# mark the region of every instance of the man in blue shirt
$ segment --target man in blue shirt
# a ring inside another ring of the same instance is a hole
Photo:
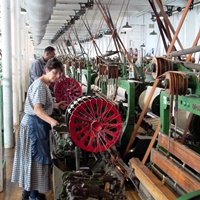
[[[43,55],[39,58],[33,61],[33,63],[31,65],[29,73],[30,81],[30,85],[38,78],[44,74],[44,66],[45,66],[47,61],[55,56],[55,48],[51,46],[49,46],[45,48],[44,51]]]

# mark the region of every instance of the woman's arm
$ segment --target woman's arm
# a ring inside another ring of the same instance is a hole
[[[54,106],[55,109],[60,109],[65,110],[68,105],[66,101],[62,101],[58,103],[55,103]]]
[[[46,113],[42,108],[42,104],[36,104],[34,107],[34,111],[35,115],[36,115],[43,120],[50,124],[52,128],[57,125],[59,125],[59,122],[54,119],[48,115]]]

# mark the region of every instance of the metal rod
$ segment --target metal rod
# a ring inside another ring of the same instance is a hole
[[[78,171],[80,167],[80,156],[79,151],[80,153],[79,149],[80,151],[79,147],[76,146],[75,149],[75,154],[76,168],[77,172]]]
[[[186,192],[184,192],[180,186],[179,186],[168,177],[167,177],[158,170],[155,166],[151,165],[151,168],[156,175],[160,178],[163,179],[163,176],[165,181],[171,188],[173,188],[179,195],[183,196],[182,195],[186,194]]]
[[[198,43],[200,36],[200,29],[195,39],[192,47],[195,47]],[[191,58],[192,54],[189,54],[186,59],[186,62],[189,62]]]
[[[197,46],[190,48],[178,51],[174,51],[169,54],[171,57],[175,57],[188,54],[195,53],[200,51],[200,45],[198,46]]]
[[[186,68],[193,69],[200,70],[200,64],[194,64],[189,62],[185,62],[183,63]]]
[[[185,163],[181,163],[173,157],[172,156],[168,157],[174,162],[188,173],[199,181],[200,181],[200,177],[198,176],[199,175],[193,172],[187,167],[186,168]]]

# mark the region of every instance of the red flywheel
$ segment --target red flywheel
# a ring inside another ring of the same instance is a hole
[[[67,101],[68,104],[70,104],[73,100],[82,95],[82,89],[79,83],[75,80],[71,78],[68,78],[66,77],[57,82],[54,87],[54,94],[57,101],[58,102],[63,101]]]
[[[67,122],[72,140],[74,141],[76,145],[85,150],[91,152],[99,152],[104,151],[112,146],[116,143],[120,136],[122,129],[122,122],[121,117],[118,111],[112,103],[105,99],[99,97],[93,96],[84,96],[79,98],[78,98],[68,106],[67,115]]]

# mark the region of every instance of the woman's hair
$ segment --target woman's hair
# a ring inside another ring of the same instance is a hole
[[[63,66],[62,62],[61,62],[56,58],[55,57],[50,59],[49,59],[46,64],[45,67],[46,68],[50,71],[53,69],[60,69],[61,72],[63,72]]]

